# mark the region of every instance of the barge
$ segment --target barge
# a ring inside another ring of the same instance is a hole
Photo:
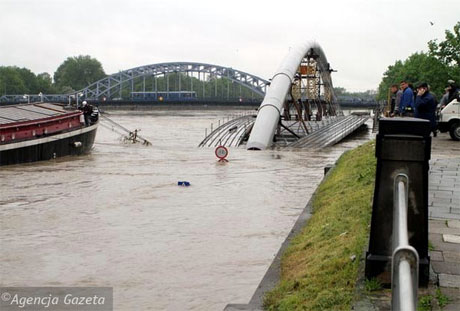
[[[98,113],[97,108],[91,109],[83,106],[83,110],[68,110],[59,105],[47,103],[34,103],[5,106],[0,107],[0,165],[7,165],[39,161],[47,160],[70,155],[79,155],[87,153],[91,150],[94,142],[98,125]]]

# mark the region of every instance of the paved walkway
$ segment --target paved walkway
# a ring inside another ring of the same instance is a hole
[[[460,310],[460,142],[451,141],[447,134],[440,134],[437,138],[433,138],[432,143],[432,152],[430,164],[429,187],[429,233],[431,265],[443,294],[447,295],[451,301],[444,310]]]
[[[458,158],[449,158],[441,159],[435,158],[430,161],[429,190],[429,215],[431,218],[450,219],[460,220],[460,150]]]

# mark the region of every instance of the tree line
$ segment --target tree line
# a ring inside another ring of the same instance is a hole
[[[388,91],[392,84],[398,84],[404,80],[411,83],[415,86],[420,83],[425,82],[429,84],[430,90],[436,97],[439,100],[445,92],[447,81],[451,79],[460,85],[460,22],[457,22],[452,31],[448,30],[445,31],[445,39],[440,42],[431,39],[428,43],[428,52],[415,52],[406,59],[397,61],[392,65],[390,65],[384,73],[382,80],[379,85],[377,99],[386,99],[388,95]]]
[[[374,90],[368,90],[360,92],[351,92],[342,87],[334,87],[334,92],[337,97],[342,98],[348,97],[353,98],[359,99],[365,101],[370,101],[375,100],[376,95],[376,91]]]
[[[20,68],[16,66],[0,66],[0,94],[4,95],[9,94],[37,94],[41,92],[45,94],[66,94],[83,88],[93,82],[103,78],[106,76],[101,63],[96,59],[86,56],[81,55],[76,57],[68,57],[56,70],[53,77],[47,72],[35,74],[30,70],[26,68]]]

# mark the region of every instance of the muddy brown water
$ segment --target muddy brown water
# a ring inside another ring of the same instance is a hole
[[[231,148],[227,164],[217,163],[213,148],[196,148],[204,136],[204,128],[238,111],[227,110],[179,111],[164,110],[138,113],[128,112],[111,113],[111,118],[130,129],[141,128],[141,134],[154,144],[150,147],[120,143],[118,134],[99,126],[94,148],[90,155],[64,158],[46,162],[0,168],[0,286],[110,286],[114,288],[114,310],[222,310],[227,303],[247,303],[278,249],[323,176],[323,167],[334,162],[343,152],[371,138],[369,131],[363,131],[335,146],[320,151],[286,150],[247,151],[243,148]],[[190,181],[191,187],[178,187],[177,181]]]

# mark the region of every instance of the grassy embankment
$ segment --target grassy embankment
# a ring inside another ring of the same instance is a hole
[[[265,308],[269,310],[350,310],[357,276],[359,263],[365,249],[368,239],[372,199],[375,176],[375,140],[344,154],[339,160],[337,165],[328,177],[319,187],[313,201],[313,214],[308,223],[299,235],[294,238],[283,256],[281,264],[281,281],[277,287],[265,296]]]

